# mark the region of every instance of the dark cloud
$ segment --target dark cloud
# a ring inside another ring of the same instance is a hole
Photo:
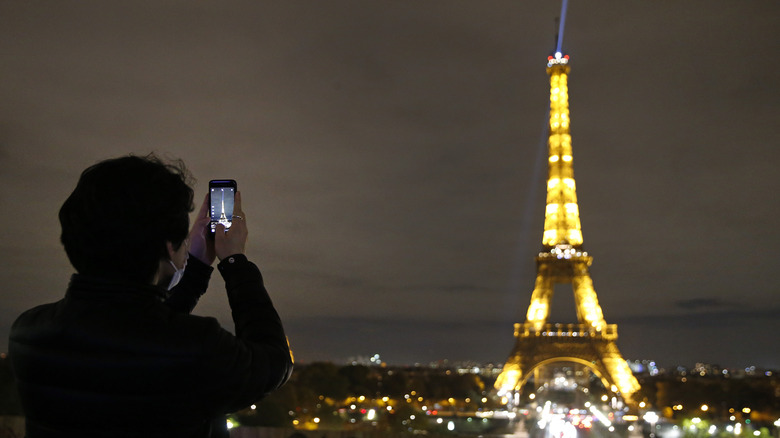
[[[417,285],[409,286],[408,289],[413,292],[417,292],[434,291],[448,293],[454,293],[477,294],[495,292],[496,291],[484,286],[478,286],[480,285],[461,283],[463,284],[443,284]]]
[[[762,308],[709,311],[644,315],[616,318],[610,321],[618,324],[620,335],[618,343],[624,355],[636,358],[654,359],[666,367],[677,365],[692,365],[698,362],[707,362],[731,367],[728,357],[739,358],[753,357],[755,362],[771,369],[780,368],[780,359],[775,348],[770,347],[771,340],[780,330],[780,307],[773,305]],[[749,362],[743,361],[742,365],[747,366]]]
[[[351,317],[326,317],[308,318],[304,320],[291,319],[290,324],[294,336],[293,349],[304,353],[304,360],[320,360],[331,358],[342,360],[352,356],[380,354],[388,363],[427,363],[447,358],[453,360],[474,360],[475,354],[485,362],[503,361],[504,357],[490,357],[491,346],[485,344],[485,338],[489,337],[498,344],[502,355],[508,355],[512,347],[512,327],[493,320],[474,321],[454,318],[450,320],[436,321],[424,318],[368,318],[355,316]],[[340,343],[322,343],[323,335],[344,341]]]
[[[655,326],[662,325],[669,328],[726,326],[733,329],[743,326],[745,333],[750,333],[749,326],[756,323],[764,324],[769,323],[773,324],[780,329],[780,320],[778,316],[780,312],[780,307],[768,307],[760,309],[736,309],[713,311],[694,311],[682,313],[647,315],[617,318],[613,321],[622,326],[636,325],[650,329]],[[687,308],[686,310],[699,310],[696,308]],[[719,304],[717,308],[723,308]]]
[[[706,309],[719,308],[731,305],[729,303],[717,298],[690,298],[692,299],[679,300],[674,303],[677,307],[687,310],[695,310]]]

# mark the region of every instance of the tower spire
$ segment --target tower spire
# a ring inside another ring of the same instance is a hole
[[[548,165],[547,195],[543,239],[543,245],[548,248],[564,245],[579,248],[583,242],[573,169],[572,145],[569,124],[570,126],[568,91],[569,56],[557,51],[555,54],[548,57],[547,72],[550,77],[550,102],[548,148],[549,153]]]

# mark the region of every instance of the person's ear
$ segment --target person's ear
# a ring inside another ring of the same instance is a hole
[[[173,260],[174,256],[176,253],[176,251],[170,241],[166,241],[166,248],[169,260]]]

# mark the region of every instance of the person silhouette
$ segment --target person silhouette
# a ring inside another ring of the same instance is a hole
[[[224,415],[252,404],[287,381],[294,365],[281,321],[266,290],[259,268],[245,257],[248,230],[240,193],[236,193],[232,228],[226,230],[220,223],[214,237],[210,237],[207,195],[190,230],[189,214],[193,209],[193,191],[189,184],[190,176],[182,162],[166,163],[152,155],[144,157],[128,156],[101,161],[83,171],[77,185],[60,209],[61,239],[67,255],[77,273],[72,276],[63,299],[36,307],[21,314],[13,325],[9,340],[9,353],[26,419],[26,431],[28,438],[61,436],[98,437],[228,437]],[[220,259],[217,268],[224,279],[236,334],[223,329],[215,318],[191,315],[192,309],[207,290],[215,259]]]

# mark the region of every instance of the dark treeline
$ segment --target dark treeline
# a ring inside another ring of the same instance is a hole
[[[318,362],[302,366],[297,366],[289,386],[298,390],[305,388],[317,394],[334,399],[344,399],[348,397],[362,395],[367,397],[386,396],[393,398],[401,398],[413,391],[419,396],[431,400],[438,400],[452,398],[460,399],[480,397],[488,384],[492,387],[492,382],[484,382],[481,376],[469,373],[460,374],[453,370],[423,367],[371,367],[363,365],[348,365],[340,366],[330,363]]]
[[[463,373],[447,369],[420,367],[385,367],[357,365],[347,365],[341,366],[330,363],[313,363],[306,365],[297,365],[292,377],[286,385],[257,404],[256,410],[244,410],[235,417],[243,425],[282,427],[303,427],[314,419],[318,418],[318,427],[341,428],[355,418],[355,428],[365,424],[367,409],[375,409],[377,415],[372,428],[389,431],[406,431],[411,426],[409,418],[417,414],[416,429],[427,429],[420,416],[426,410],[437,409],[450,412],[475,410],[493,406],[497,407],[494,397],[488,397],[492,389],[493,381],[477,374]]]
[[[650,405],[660,409],[668,419],[699,417],[716,420],[725,420],[732,416],[741,420],[750,420],[768,425],[780,417],[780,378],[775,374],[736,378],[709,375],[705,376],[690,375],[686,376],[670,375],[639,378],[642,388],[638,395],[640,399],[644,398]],[[706,411],[701,409],[706,404]]]

